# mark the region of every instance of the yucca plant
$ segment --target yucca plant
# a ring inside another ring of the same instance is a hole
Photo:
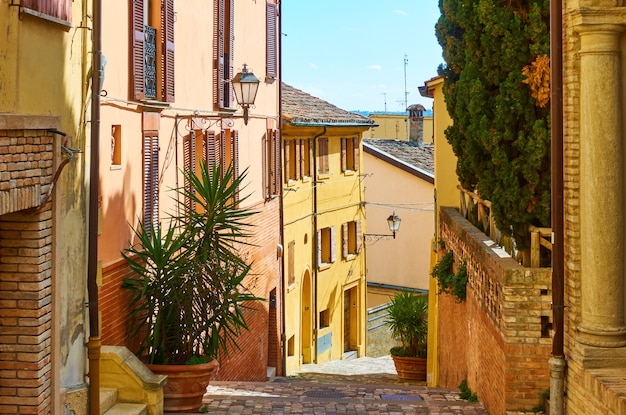
[[[400,341],[402,345],[392,348],[390,352],[392,356],[409,357],[426,357],[427,347],[428,311],[428,296],[405,290],[394,295],[391,299],[386,322],[389,326],[392,336]]]
[[[122,287],[131,291],[131,300],[129,305],[130,333],[137,342],[137,354],[148,364],[183,364],[217,357],[220,351],[226,352],[230,346],[238,347],[236,340],[241,330],[247,330],[246,312],[253,308],[254,302],[262,299],[251,294],[242,284],[252,267],[239,253],[241,246],[248,244],[250,224],[248,219],[256,212],[240,206],[238,194],[246,173],[236,177],[231,166],[224,170],[217,166],[210,169],[203,163],[198,175],[189,171],[183,173],[188,186],[177,189],[179,213],[168,216],[163,225],[147,228],[142,222],[133,230],[137,242],[121,253],[135,275],[124,280]]]

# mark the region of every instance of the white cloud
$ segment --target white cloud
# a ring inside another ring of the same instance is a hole
[[[372,69],[375,70],[380,71],[382,70],[382,66],[378,64],[376,64],[368,66],[368,69]]]
[[[314,63],[309,63],[309,67],[315,70],[317,70],[318,69],[318,65]]]
[[[393,10],[393,13],[397,14],[407,17],[410,15],[408,13],[402,10]]]

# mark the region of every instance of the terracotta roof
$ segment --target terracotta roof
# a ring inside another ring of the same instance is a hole
[[[281,89],[282,116],[284,120],[293,125],[310,125],[333,126],[370,126],[374,125],[374,121],[362,115],[344,110],[333,105],[319,98],[313,96],[303,91],[286,84],[282,82]]]
[[[364,139],[363,142],[365,151],[376,156],[387,156],[387,158],[398,160],[403,163],[413,167],[426,173],[430,176],[434,177],[434,145],[431,143],[425,143],[420,147],[415,143],[406,141],[387,139]]]

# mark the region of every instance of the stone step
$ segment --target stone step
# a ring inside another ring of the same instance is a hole
[[[117,389],[113,388],[100,388],[100,413],[103,414],[105,413],[112,407],[117,403],[117,398],[118,394]]]
[[[104,415],[147,415],[147,410],[146,405],[142,404],[122,403],[117,403],[106,412],[105,411]]]

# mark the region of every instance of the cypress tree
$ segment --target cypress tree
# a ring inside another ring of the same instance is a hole
[[[457,171],[461,184],[469,190],[478,190],[481,197],[491,201],[494,218],[500,230],[514,238],[519,249],[526,249],[529,243],[528,224],[550,226],[550,176],[549,73],[549,0],[439,0],[441,16],[436,26],[437,38],[442,47],[445,64],[438,69],[444,80],[444,91],[448,111],[454,123],[446,130],[446,136],[458,158]]]

